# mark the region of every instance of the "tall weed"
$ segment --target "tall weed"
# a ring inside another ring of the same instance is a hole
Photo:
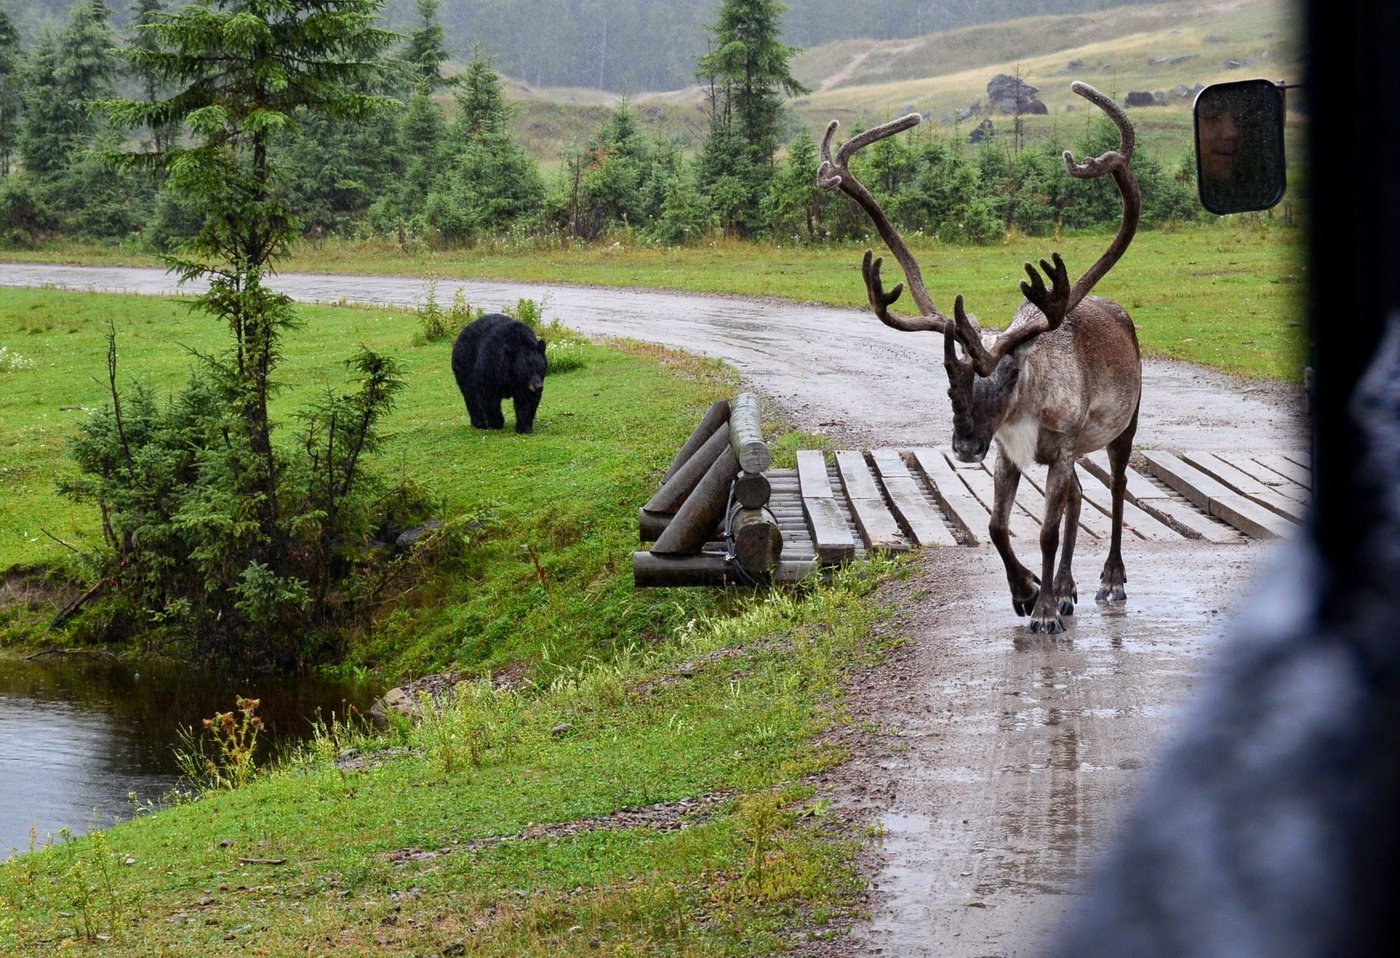
[[[200,732],[188,727],[180,732],[181,746],[176,748],[176,761],[182,773],[198,792],[236,789],[252,781],[258,774],[258,745],[263,726],[262,719],[255,714],[260,701],[239,696],[235,699],[236,708],[204,720]]]

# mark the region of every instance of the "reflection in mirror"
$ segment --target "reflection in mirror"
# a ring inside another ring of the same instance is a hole
[[[1285,186],[1284,142],[1283,137],[1284,112],[1282,88],[1263,79],[1211,85],[1198,94],[1194,107],[1199,193],[1202,204],[1209,211],[1221,214],[1267,209],[1281,201]]]

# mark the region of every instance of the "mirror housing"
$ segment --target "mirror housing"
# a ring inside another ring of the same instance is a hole
[[[1211,85],[1200,91],[1193,106],[1199,196],[1203,206],[1212,213],[1223,214],[1263,210],[1276,205],[1283,197],[1285,186],[1284,137],[1284,104],[1282,87],[1270,81],[1258,79]]]

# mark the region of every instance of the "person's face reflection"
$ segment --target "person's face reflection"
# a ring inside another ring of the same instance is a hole
[[[1205,179],[1216,181],[1229,180],[1233,174],[1237,155],[1241,145],[1241,130],[1239,118],[1229,102],[1216,101],[1202,106],[1199,112],[1199,132],[1201,147],[1201,172]]]

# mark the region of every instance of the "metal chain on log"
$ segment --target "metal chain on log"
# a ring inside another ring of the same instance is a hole
[[[732,449],[726,448],[715,461],[658,538],[650,551],[658,555],[695,555],[714,536],[724,515],[738,464]]]

